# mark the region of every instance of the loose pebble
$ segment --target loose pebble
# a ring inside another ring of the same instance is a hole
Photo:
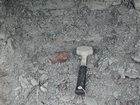
[[[68,52],[63,51],[61,52],[56,52],[52,55],[51,59],[52,63],[55,63],[60,62],[58,63],[65,62],[68,58]]]

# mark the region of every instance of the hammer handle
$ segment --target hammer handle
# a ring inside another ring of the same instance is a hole
[[[78,73],[77,86],[76,86],[76,89],[75,92],[77,95],[84,95],[86,93],[84,91],[85,90],[85,84],[86,84],[86,72],[87,72],[87,67],[86,66],[80,66],[79,73]],[[79,88],[82,88],[82,89],[79,89]],[[84,89],[84,90],[83,89]]]

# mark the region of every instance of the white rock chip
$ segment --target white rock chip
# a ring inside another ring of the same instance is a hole
[[[41,86],[39,87],[40,89],[43,93],[47,92],[48,82],[45,83]]]
[[[31,80],[31,84],[34,86],[38,84],[38,83],[34,78]]]
[[[43,93],[47,92],[47,88],[43,86],[38,87],[40,88],[40,89]]]
[[[85,104],[88,105],[98,105],[96,100],[92,98],[86,98],[84,101]]]
[[[42,85],[46,88],[47,88],[48,84],[48,82],[47,82]]]
[[[124,74],[125,69],[123,68],[118,68],[118,72],[121,77],[121,78],[125,78],[125,72]]]

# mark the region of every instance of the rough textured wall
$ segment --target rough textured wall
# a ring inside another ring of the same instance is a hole
[[[0,105],[94,105],[118,105],[140,105],[140,84],[139,80],[140,76],[140,0],[0,0]],[[86,96],[77,96],[74,92],[76,86],[78,71],[80,64],[81,57],[75,54],[75,50],[76,46],[87,45],[94,47],[94,54],[88,57],[87,64],[88,70],[87,75]],[[68,59],[64,62],[54,63],[50,61],[54,57],[59,57],[62,52],[64,53],[68,52]]]

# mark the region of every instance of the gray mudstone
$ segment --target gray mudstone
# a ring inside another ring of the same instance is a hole
[[[124,68],[120,68],[119,67],[118,72],[121,77],[121,78],[125,78],[125,72],[124,74],[125,70]]]
[[[9,83],[4,79],[0,78],[0,96],[3,96],[8,94],[11,90],[12,89]]]
[[[137,70],[133,69],[129,69],[125,72],[125,76],[132,78],[140,78],[140,74]]]
[[[139,10],[140,8],[140,0],[134,0],[135,4],[135,8]]]
[[[14,57],[14,51],[15,53],[13,44],[14,42],[13,43],[14,40],[12,38],[4,39],[6,36],[4,34],[0,34],[0,38],[3,40],[7,41],[7,44],[5,45],[0,46],[0,66],[2,67],[6,67],[10,62],[11,64],[11,62]]]
[[[98,105],[96,100],[92,98],[86,98],[84,101],[85,104],[88,105]]]
[[[66,96],[63,96],[59,99],[64,102],[69,102],[72,98],[72,96],[68,95],[64,95]]]
[[[94,0],[96,1],[84,2],[84,4],[92,10],[102,10],[107,8],[112,5],[116,5],[121,3],[119,2],[122,0],[106,0],[102,1]]]
[[[113,94],[116,99],[120,98],[121,94],[121,92],[117,91],[116,90]]]

